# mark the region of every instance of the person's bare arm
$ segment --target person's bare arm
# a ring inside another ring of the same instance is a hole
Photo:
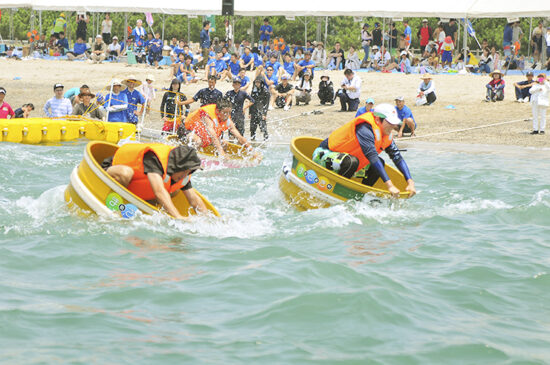
[[[189,189],[187,190],[183,190],[183,193],[191,206],[192,206],[197,213],[205,213],[208,211],[204,202],[197,193],[194,189]]]
[[[202,118],[202,121],[216,149],[217,150],[220,157],[225,157],[226,154],[218,137],[214,129],[214,124],[212,120],[208,117],[207,116]]]
[[[168,214],[177,219],[185,219],[185,217],[181,215],[175,206],[168,191],[165,189],[163,181],[162,176],[156,173],[148,173],[147,176],[152,189],[158,201]]]
[[[250,148],[251,147],[247,140],[242,136],[233,123],[232,123],[229,129],[232,135],[236,137],[240,144],[248,148]]]

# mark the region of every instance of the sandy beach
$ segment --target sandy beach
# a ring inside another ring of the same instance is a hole
[[[373,97],[377,103],[394,103],[393,98],[403,94],[407,104],[412,110],[418,126],[416,139],[403,138],[411,145],[416,141],[427,142],[515,146],[542,148],[549,146],[550,135],[529,135],[532,128],[530,104],[515,103],[513,83],[525,79],[525,76],[505,76],[506,85],[504,102],[484,103],[485,85],[489,80],[489,76],[469,75],[435,75],[437,101],[431,106],[414,106],[417,87],[420,82],[420,75],[386,74],[375,72],[357,72],[362,80],[362,103],[368,97]],[[15,109],[25,103],[32,102],[36,109],[30,116],[44,116],[43,105],[53,94],[53,83],[62,82],[66,89],[88,83],[93,93],[103,90],[103,95],[108,89],[108,84],[113,77],[123,79],[132,74],[144,81],[146,74],[154,74],[157,96],[146,119],[145,127],[160,128],[160,105],[163,93],[162,88],[168,87],[170,78],[168,66],[160,70],[141,65],[130,66],[120,63],[91,64],[86,62],[35,60],[9,60],[1,59],[0,64],[3,70],[0,85],[7,89],[6,101]],[[341,113],[338,101],[332,106],[320,106],[316,94],[309,106],[293,107],[287,113],[281,109],[268,112],[268,130],[275,141],[288,141],[292,136],[305,135],[325,137],[336,127],[352,119],[355,113]],[[343,71],[316,71],[314,80],[315,92],[321,75],[329,75],[337,88],[343,77]],[[198,89],[206,86],[205,80],[197,84],[182,86],[182,90],[190,99]],[[231,89],[231,83],[219,82],[217,86],[224,93]],[[495,126],[487,125],[505,122],[512,122]],[[312,114],[314,110],[323,111],[319,114]],[[254,74],[249,71],[248,76],[252,79]],[[450,104],[456,109],[446,109]],[[191,109],[199,107],[196,102]]]

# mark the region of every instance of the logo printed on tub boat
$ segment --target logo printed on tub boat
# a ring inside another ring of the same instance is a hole
[[[116,212],[116,211],[120,212],[121,216],[126,219],[134,217],[138,209],[135,205],[131,204],[123,204],[123,200],[121,196],[115,192],[111,192],[107,197],[105,203],[107,207],[111,210]]]
[[[299,178],[300,178],[304,177],[306,170],[305,165],[301,163],[299,163],[296,168],[296,173]]]
[[[123,201],[122,197],[118,194],[114,192],[111,192],[107,197],[105,203],[107,207],[111,210],[115,211],[119,211],[119,207],[122,203]]]
[[[319,180],[315,171],[313,170],[308,170],[305,174],[306,183],[307,182],[310,184],[316,184],[320,181]]]

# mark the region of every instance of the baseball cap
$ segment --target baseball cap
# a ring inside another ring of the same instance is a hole
[[[2,87],[0,87],[0,93],[6,94],[6,90]]]
[[[116,36],[112,37],[112,40],[116,40],[114,39],[118,40],[118,38],[119,37]]]
[[[393,125],[400,125],[401,121],[398,117],[397,112],[395,106],[385,103],[387,104],[380,104],[374,107],[373,109],[373,113],[374,115],[384,119],[389,123]]]
[[[533,72],[532,71],[528,71],[526,74],[526,76],[534,76]]]
[[[429,21],[425,18],[421,21],[423,22],[427,22]]]
[[[395,98],[395,100],[400,101],[404,101],[404,97],[403,96],[399,96]]]
[[[241,81],[238,77],[234,77],[232,80],[232,83],[239,83],[240,85]]]
[[[373,98],[367,98],[365,103],[367,104],[370,103],[375,104],[375,102]]]
[[[53,88],[55,90],[58,88],[62,88],[63,90],[64,86],[64,85],[60,83],[56,83]]]

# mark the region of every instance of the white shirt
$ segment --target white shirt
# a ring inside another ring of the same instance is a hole
[[[360,93],[361,93],[360,89],[361,85],[361,79],[355,73],[353,77],[350,81],[345,75],[341,84],[346,86],[355,88],[355,91],[347,90],[347,95],[348,95],[350,99],[356,99],[360,97]]]
[[[317,64],[321,63],[322,64],[326,63],[326,52],[324,48],[323,48],[319,50],[319,48],[315,48],[312,54],[312,60]]]
[[[374,59],[378,64],[379,66],[383,66],[388,65],[390,60],[391,60],[391,57],[388,51],[385,51],[383,58],[382,60],[382,56],[381,51],[378,51],[375,56]]]
[[[423,91],[426,94],[428,94],[432,92],[435,92],[435,84],[433,80],[429,80],[431,81],[427,84],[424,83],[422,80],[419,86],[418,91],[419,92]]]
[[[549,98],[550,88],[550,83],[546,80],[544,84],[536,83],[530,88],[531,98],[531,103],[534,105],[545,106],[549,106],[550,102]]]
[[[226,26],[225,28],[225,32],[226,40],[233,40],[233,29],[231,24],[228,24],[227,28]]]
[[[102,33],[111,33],[112,25],[112,20],[110,19],[109,21],[105,20],[102,21]]]
[[[117,44],[112,43],[108,46],[108,50],[111,52],[112,51],[116,51],[120,52],[121,50],[120,42],[119,44],[117,41]]]

